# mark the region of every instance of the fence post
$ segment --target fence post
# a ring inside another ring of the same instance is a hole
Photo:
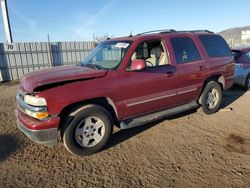
[[[4,67],[3,63],[4,65],[4,62],[2,62],[2,53],[1,55],[2,52],[0,47],[0,59],[1,57],[0,64],[0,83],[4,81],[3,79],[2,72],[4,70],[2,70]],[[1,69],[1,67],[2,67],[2,68]]]
[[[0,72],[0,82],[3,82],[2,71],[1,69]]]
[[[51,51],[51,47],[49,33],[47,34],[48,40],[47,44],[48,52],[48,62],[51,68],[52,66],[52,62]]]

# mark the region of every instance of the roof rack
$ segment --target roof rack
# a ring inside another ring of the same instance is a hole
[[[214,33],[214,32],[207,30],[188,30],[184,31],[176,31],[179,32],[185,32],[198,33],[204,32],[207,33]]]
[[[157,30],[149,31],[137,34],[138,35],[151,34],[155,33],[157,34],[172,33],[181,33],[185,32],[188,33],[199,33],[203,32],[208,33],[213,33],[212,31],[206,30],[191,30],[187,31],[189,30],[181,31],[177,31],[173,29],[165,29],[161,30]]]
[[[171,29],[163,29],[161,30],[154,30],[141,33],[137,34],[138,35],[150,34],[153,33],[151,34],[156,33],[168,33],[177,32],[175,30]]]

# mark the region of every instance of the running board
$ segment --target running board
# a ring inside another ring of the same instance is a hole
[[[127,119],[123,121],[120,122],[120,128],[122,129],[126,129],[135,127],[149,123],[162,118],[171,116],[188,110],[196,108],[199,106],[196,101],[192,101],[194,102],[187,103],[187,104],[176,107],[161,111],[156,112],[138,117]]]

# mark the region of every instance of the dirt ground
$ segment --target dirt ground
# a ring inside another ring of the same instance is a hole
[[[245,92],[236,86],[224,94],[222,107],[225,108],[218,113],[208,116],[199,111],[194,110],[160,121],[129,130],[116,130],[107,147],[102,151],[94,155],[86,157],[77,157],[66,151],[61,142],[56,146],[50,147],[35,144],[27,138],[16,128],[14,112],[15,104],[15,95],[18,85],[14,83],[0,84],[0,187],[250,187],[250,92]]]

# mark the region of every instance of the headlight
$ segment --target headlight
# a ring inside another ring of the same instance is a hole
[[[46,106],[47,104],[45,99],[43,98],[33,96],[29,95],[25,95],[24,97],[24,101],[28,104],[34,106]]]

